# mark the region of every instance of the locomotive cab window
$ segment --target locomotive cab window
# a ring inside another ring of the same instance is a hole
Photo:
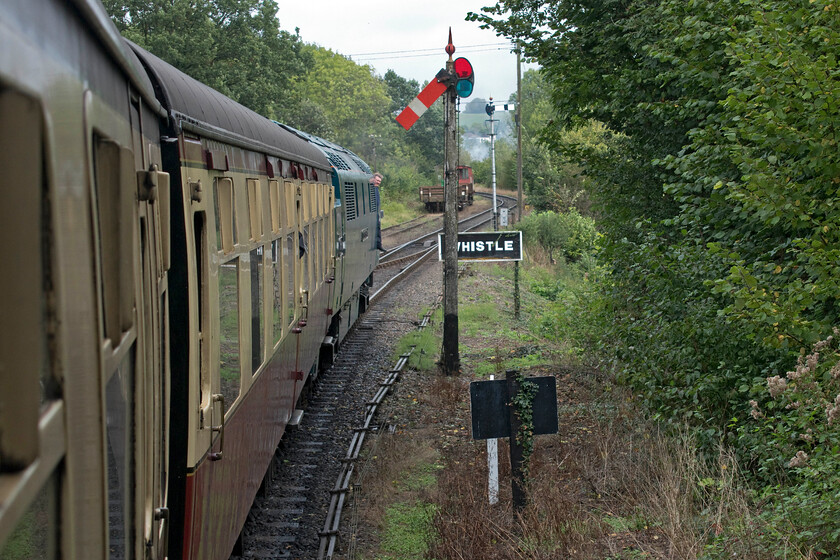
[[[336,172],[332,174],[332,189],[334,193],[334,207],[337,208],[342,206],[342,195],[340,186]]]

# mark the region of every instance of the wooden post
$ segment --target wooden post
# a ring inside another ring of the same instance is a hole
[[[460,370],[458,312],[458,267],[457,263],[458,211],[457,207],[458,183],[457,171],[458,149],[455,102],[457,95],[454,86],[450,85],[444,93],[445,109],[445,131],[444,140],[445,154],[444,177],[445,184],[444,191],[445,212],[444,217],[444,246],[442,246],[444,283],[444,311],[442,353],[442,368],[445,375],[457,375]],[[454,62],[451,55],[455,52],[450,28],[449,41],[446,50],[449,57],[445,68],[450,74],[454,74]]]
[[[523,468],[523,461],[524,449],[517,439],[521,425],[518,411],[513,403],[519,390],[519,384],[517,380],[518,370],[506,370],[506,379],[510,405],[510,436],[509,441],[511,469],[512,498],[514,510],[521,511],[526,504],[525,481],[525,476]]]

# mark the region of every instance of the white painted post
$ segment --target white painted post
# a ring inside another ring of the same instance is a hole
[[[499,484],[498,465],[498,446],[497,439],[493,438],[487,440],[488,472],[488,485],[489,503],[493,505],[498,503]],[[490,380],[494,380],[494,375],[490,375]]]

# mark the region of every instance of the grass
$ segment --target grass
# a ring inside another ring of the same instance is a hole
[[[7,560],[21,560],[34,558],[36,552],[34,524],[34,515],[31,511],[24,515],[19,525],[12,533],[4,548],[0,549],[0,558]]]
[[[381,543],[381,547],[384,555],[376,557],[381,559],[408,560],[420,560],[426,557],[429,542],[434,538],[434,530],[432,522],[437,508],[434,504],[419,501],[414,503],[395,503],[388,507],[385,513],[385,528]]]
[[[424,215],[425,211],[424,207],[415,192],[414,196],[415,200],[405,197],[397,199],[387,198],[383,198],[381,208],[384,214],[381,223],[381,227],[384,228],[399,224],[410,220],[420,215]]]
[[[53,517],[56,513],[50,513],[51,507],[49,493],[54,489],[52,485],[48,485],[42,492],[30,508],[22,517],[6,542],[0,548],[0,560],[28,560],[38,558],[47,558],[51,547],[49,541],[52,535],[51,528],[53,528],[55,519]]]
[[[418,371],[427,372],[434,370],[439,358],[441,343],[440,336],[432,325],[441,324],[443,313],[439,307],[432,315],[430,326],[422,330],[415,330],[402,337],[395,347],[394,360],[411,351],[408,366]]]

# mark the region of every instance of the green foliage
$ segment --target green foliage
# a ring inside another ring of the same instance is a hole
[[[800,355],[795,367],[783,374],[761,379],[751,388],[754,399],[750,401],[750,416],[737,423],[742,446],[758,477],[766,483],[762,499],[767,502],[765,517],[777,536],[785,535],[801,549],[815,550],[831,556],[840,552],[840,529],[837,525],[837,490],[840,485],[840,434],[837,427],[840,422],[840,355],[835,337],[840,331],[834,328],[834,334],[814,345],[808,355]],[[797,529],[791,538],[786,526],[791,521]]]
[[[516,380],[518,387],[518,391],[511,399],[511,404],[515,409],[520,422],[520,427],[516,435],[516,441],[522,448],[522,469],[527,479],[530,463],[530,458],[533,453],[534,433],[533,404],[535,398],[538,391],[538,385],[534,382],[529,380],[522,374],[518,374]]]
[[[692,424],[706,448],[722,440],[735,446],[750,467],[754,482],[780,497],[767,511],[768,523],[807,553],[824,545],[826,554],[837,554],[837,537],[824,521],[839,516],[827,488],[836,488],[836,463],[840,448],[832,439],[808,456],[810,466],[790,475],[778,454],[818,413],[773,415],[773,430],[750,438],[747,402],[758,386],[794,366],[801,349],[824,337],[840,319],[837,196],[840,183],[840,153],[836,146],[840,127],[840,69],[837,64],[840,27],[840,8],[828,0],[662,0],[657,2],[601,0],[584,3],[503,0],[471,17],[524,44],[526,55],[537,58],[552,96],[555,113],[540,135],[546,146],[579,165],[600,217],[599,267],[591,298],[575,300],[593,325],[584,330],[564,325],[554,332],[577,336],[603,355],[660,420]],[[568,129],[593,120],[604,124],[597,142],[569,141]],[[811,396],[813,405],[831,397],[829,393]],[[568,317],[557,311],[558,323]]]
[[[548,252],[549,258],[553,260],[555,252],[559,252],[568,262],[576,262],[582,259],[584,255],[591,254],[595,248],[596,232],[594,220],[580,215],[576,209],[572,208],[565,212],[559,213],[551,211],[532,213],[525,217],[515,228],[523,232],[523,238],[526,246],[539,246]]]
[[[383,78],[376,75],[371,67],[359,65],[345,57],[313,45],[304,44],[298,35],[279,30],[276,3],[271,0],[153,0],[149,2],[134,0],[105,0],[105,6],[122,34],[191,76],[263,115],[348,147],[385,175],[384,202],[391,193],[403,190],[415,193],[420,185],[433,180],[443,160],[441,136],[443,127],[443,103],[437,103],[407,132],[395,122],[394,115],[419,93],[421,87],[415,80],[406,80],[390,70]]]
[[[541,136],[541,131],[554,119],[554,106],[551,100],[549,87],[543,74],[535,70],[529,70],[523,76],[522,91],[524,108],[523,117],[523,185],[528,204],[540,211],[551,210],[562,212],[574,207],[586,214],[589,210],[591,203],[586,177],[582,174],[583,168],[565,156],[563,151],[550,146]],[[581,127],[562,131],[564,142],[570,145],[588,145],[595,149],[601,141],[603,126],[598,123],[584,123]]]
[[[186,0],[105,0],[104,5],[122,34],[194,78],[212,87],[248,107],[271,118],[278,118],[289,108],[291,100],[286,94],[296,77],[303,74],[312,60],[304,51],[299,37],[279,29],[276,2],[269,0],[208,0],[197,2]]]
[[[317,101],[334,135],[331,139],[359,154],[367,152],[366,146],[370,144],[370,135],[379,134],[388,122],[388,109],[391,104],[385,83],[375,76],[371,67],[358,65],[350,59],[331,51],[309,45],[305,49],[313,59],[313,66],[305,76],[297,82],[294,93],[298,99],[309,99]]]
[[[435,369],[439,353],[440,345],[440,337],[431,326],[420,330],[415,330],[408,333],[399,340],[394,351],[394,360],[410,352],[408,366],[422,372],[427,372]],[[440,324],[442,320],[442,309],[436,309],[432,316],[431,324],[436,323]]]

